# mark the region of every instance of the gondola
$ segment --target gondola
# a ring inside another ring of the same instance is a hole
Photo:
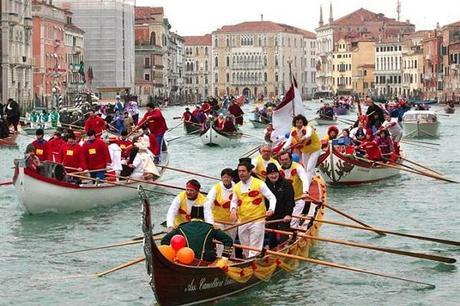
[[[320,126],[323,125],[333,125],[337,124],[337,117],[334,116],[334,118],[325,118],[317,117],[311,120],[312,124]]]
[[[223,299],[228,296],[237,294],[269,280],[274,276],[286,272],[291,272],[299,266],[298,260],[290,259],[273,255],[263,255],[245,260],[231,258],[227,267],[219,268],[212,264],[208,265],[196,261],[190,265],[185,265],[170,261],[162,255],[152,238],[151,210],[149,201],[146,196],[142,196],[143,200],[143,216],[144,250],[146,261],[147,272],[150,278],[150,285],[155,295],[157,302],[161,305],[194,305]],[[307,238],[301,238],[295,235],[290,239],[277,247],[275,251],[308,257],[313,241]],[[310,187],[309,195],[322,201],[326,201],[326,185],[320,177],[315,177]],[[307,231],[306,235],[318,236],[321,223],[314,221]],[[321,220],[324,215],[323,206],[319,206],[314,219]]]
[[[188,135],[192,134],[196,134],[200,131],[202,127],[201,124],[187,121],[184,121],[184,129],[186,134]]]
[[[349,111],[349,108],[345,106],[341,105],[337,106],[334,106],[334,113],[339,116],[343,115],[347,115]]]
[[[255,128],[266,128],[267,125],[268,124],[261,121],[257,120],[253,120],[251,119],[250,121],[254,127]]]
[[[224,147],[239,143],[242,137],[242,132],[223,132],[219,130],[213,126],[202,132],[200,137],[204,145],[211,146],[217,146]]]

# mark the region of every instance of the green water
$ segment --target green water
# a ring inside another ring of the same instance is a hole
[[[143,263],[98,279],[89,274],[107,269],[143,255],[141,246],[137,245],[102,251],[56,256],[52,253],[97,246],[128,240],[141,234],[140,219],[140,204],[138,200],[122,203],[111,208],[64,215],[51,214],[36,216],[25,215],[18,203],[14,188],[3,185],[0,189],[0,305],[153,305],[155,301]],[[304,263],[298,270],[237,296],[220,301],[218,305],[286,305],[290,304],[341,305],[460,305],[460,276],[457,266],[438,263],[325,243],[320,243],[314,249],[312,257],[436,284],[436,289],[429,290],[417,285]],[[409,174],[370,185],[342,188],[328,188],[328,202],[374,226],[460,241],[459,186]],[[261,142],[254,137],[244,137],[240,146],[225,149],[204,147],[198,137],[188,136],[173,141],[170,145],[172,166],[217,176],[223,167],[235,167],[240,155]],[[442,144],[434,150],[415,146],[403,145],[407,157],[443,172],[453,179],[460,180],[459,127],[459,113],[441,118],[440,139],[430,140]],[[460,258],[460,248],[398,237],[380,237],[364,232],[328,225],[322,227],[322,236],[402,249],[420,251]],[[0,148],[0,182],[12,178],[12,160],[20,157],[31,139],[21,135],[18,149]],[[155,225],[164,220],[171,196],[155,196],[151,198]],[[160,181],[172,184],[184,184],[190,177],[167,171]],[[182,114],[182,108],[173,107],[164,111],[170,128],[179,122],[171,117]],[[261,137],[262,130],[257,130],[248,124],[242,128],[245,133]],[[325,217],[332,220],[347,221],[328,210]],[[168,135],[170,139],[183,134],[182,128],[177,128]],[[200,179],[206,190],[213,182],[207,179]],[[309,118],[319,106],[310,103]],[[158,224],[155,230],[162,230]]]

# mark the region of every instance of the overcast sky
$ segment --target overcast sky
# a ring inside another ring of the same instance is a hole
[[[319,0],[217,0],[136,0],[137,6],[162,6],[165,10],[165,15],[170,21],[173,31],[177,31],[181,35],[201,35],[209,33],[226,24],[235,24],[240,22],[260,20],[261,14],[263,14],[263,19],[287,24],[305,29],[313,32],[318,25],[320,4],[323,4],[323,15],[326,23],[329,17],[329,1]],[[439,0],[435,1],[411,0],[401,0],[401,20],[409,20],[416,25],[416,30],[433,29],[438,21],[441,26],[460,20],[459,0]],[[386,17],[396,18],[396,0],[334,0],[333,5],[333,17],[337,19],[362,7],[377,13],[384,13]]]

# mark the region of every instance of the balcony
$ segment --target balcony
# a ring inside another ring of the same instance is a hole
[[[235,80],[230,82],[232,86],[257,86],[266,84],[268,82],[265,82],[261,80]]]
[[[231,69],[236,70],[261,70],[267,67],[262,64],[256,63],[235,63],[231,65]]]
[[[161,55],[165,53],[165,52],[161,46],[138,43],[137,40],[135,46],[135,51],[138,52],[150,52]]]
[[[24,17],[24,25],[25,29],[32,29],[33,25],[32,17]]]
[[[19,24],[19,15],[17,13],[11,12],[9,13],[8,14],[8,23],[11,27],[12,26]]]

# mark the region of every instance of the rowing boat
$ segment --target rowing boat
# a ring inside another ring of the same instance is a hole
[[[18,134],[10,134],[8,137],[4,138],[0,138],[0,147],[12,147],[17,146],[16,141],[16,137],[17,139]]]
[[[381,180],[390,178],[400,174],[400,170],[395,168],[387,167],[381,165],[377,165],[371,162],[356,158],[352,155],[346,155],[339,152],[334,146],[330,144],[328,149],[329,153],[328,157],[323,159],[321,163],[318,167],[321,175],[328,185],[352,185],[375,182]]]
[[[334,115],[334,118],[330,119],[326,118],[323,118],[317,117],[311,120],[312,124],[320,126],[321,125],[328,125],[337,124],[337,119]]]
[[[52,134],[55,130],[56,132],[56,128],[52,127],[44,127],[43,125],[39,125],[39,126],[35,128],[31,127],[23,127],[21,128],[23,132],[27,135],[35,135],[36,131],[40,128],[43,129],[45,135],[46,134]]]
[[[254,128],[266,128],[267,125],[268,124],[261,121],[257,120],[252,120],[251,118],[250,122],[253,124]]]
[[[123,185],[138,187],[139,183],[133,182],[119,182],[120,186],[108,183],[94,184],[90,181],[86,184],[77,184],[64,181],[64,170],[61,164],[49,164],[46,169],[40,173],[25,166],[24,160],[17,160],[15,163],[15,173],[13,178],[13,182],[21,205],[27,213],[34,214],[49,213],[49,212],[62,214],[102,207],[107,207],[136,198],[137,192],[136,188],[127,188]],[[168,153],[163,152],[161,165],[168,165],[169,160]],[[162,167],[159,171],[159,178],[164,171]],[[149,186],[146,183],[144,187]]]
[[[437,118],[437,114],[433,111],[419,110],[415,110],[413,111],[408,111],[404,114],[402,119],[402,123],[404,130],[405,137],[437,137],[440,123]]]
[[[187,121],[184,121],[184,128],[185,132],[187,135],[191,134],[195,134],[202,129],[201,128],[201,124]]]
[[[224,147],[233,145],[239,143],[242,137],[242,133],[238,132],[223,132],[218,130],[214,127],[209,128],[202,133],[200,137],[204,145],[213,146],[219,146]]]
[[[144,250],[146,261],[147,272],[150,278],[150,285],[155,295],[157,302],[161,305],[192,305],[216,301],[232,295],[240,293],[257,285],[268,281],[274,276],[286,272],[291,272],[299,266],[298,260],[268,255],[250,258],[246,260],[230,259],[228,266],[220,268],[213,264],[205,265],[196,261],[190,265],[186,265],[170,261],[162,255],[152,237],[152,229],[150,204],[148,198],[141,194],[143,205],[143,216]],[[276,251],[302,256],[308,256],[313,243],[311,239],[299,237],[295,234],[291,239],[277,247]],[[322,201],[326,201],[326,185],[320,177],[315,177],[310,187],[309,195]],[[313,225],[307,230],[306,235],[319,236],[320,222],[314,221]],[[319,206],[315,215],[316,219],[321,220],[324,215],[323,206]]]
[[[347,115],[349,111],[349,108],[345,106],[339,105],[341,106],[336,106],[332,109],[334,109],[334,113],[339,116],[342,115]]]
[[[455,107],[447,105],[448,106],[445,106],[444,110],[446,114],[451,114],[455,113]]]

